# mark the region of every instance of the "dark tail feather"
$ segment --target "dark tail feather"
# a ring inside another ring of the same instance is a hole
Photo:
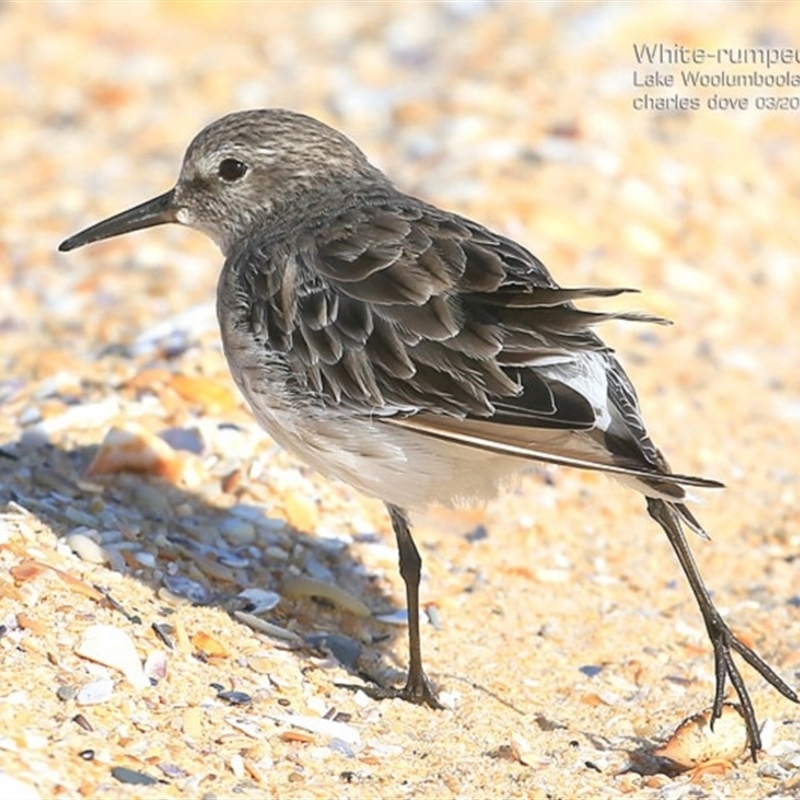
[[[701,538],[705,540],[710,540],[710,537],[696,518],[684,503],[672,503],[670,504],[675,510],[679,516],[688,526],[695,533]]]

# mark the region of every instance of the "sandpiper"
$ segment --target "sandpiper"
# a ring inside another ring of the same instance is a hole
[[[713,648],[716,682],[712,716],[720,717],[728,678],[741,704],[753,759],[761,745],[755,711],[732,654],[736,653],[786,698],[798,702],[798,695],[753,650],[734,635],[711,601],[682,528],[706,535],[687,505],[687,487],[720,487],[715,481],[674,473],[646,432],[633,386],[617,360],[592,327],[608,318],[664,322],[644,314],[586,312],[573,301],[618,295],[627,289],[558,286],[542,263],[523,246],[475,222],[402,193],[341,133],[310,117],[287,110],[269,109],[232,113],[209,125],[190,142],[176,187],[166,193],[90,227],[59,245],[65,251],[105,238],[173,221],[208,233],[226,256],[218,285],[217,306],[224,350],[234,379],[260,423],[277,442],[328,477],[341,479],[386,503],[396,538],[407,597],[410,657],[407,683],[400,689],[367,686],[367,693],[440,707],[422,666],[419,620],[420,557],[413,540],[407,510],[432,503],[493,496],[503,478],[534,460],[610,473],[644,494],[648,513],[665,531],[695,596]]]

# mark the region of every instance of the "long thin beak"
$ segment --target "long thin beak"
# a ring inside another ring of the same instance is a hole
[[[93,225],[65,240],[58,247],[59,251],[69,251],[93,242],[150,227],[177,221],[178,208],[175,204],[175,190],[173,189],[159,196]]]

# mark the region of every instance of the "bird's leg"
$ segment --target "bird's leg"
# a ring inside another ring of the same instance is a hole
[[[410,524],[406,511],[396,506],[387,504],[398,548],[400,574],[405,582],[409,632],[409,664],[407,681],[399,696],[410,702],[427,705],[433,708],[443,708],[423,671],[421,652],[421,637],[419,619],[419,590],[422,561],[410,531]]]
[[[422,561],[411,534],[409,520],[405,511],[399,507],[386,503],[398,547],[400,573],[405,583],[406,591],[409,635],[409,665],[407,681],[402,690],[378,686],[356,686],[348,684],[336,684],[342,688],[357,689],[375,699],[396,698],[437,709],[443,709],[423,670],[421,652],[421,638],[419,620],[419,589]]]
[[[790,688],[761,657],[736,637],[724,621],[714,605],[702,578],[675,511],[663,499],[647,498],[648,513],[664,530],[675,552],[697,602],[713,647],[716,684],[711,723],[712,729],[714,720],[721,717],[726,678],[730,679],[740,701],[746,726],[750,751],[754,761],[761,744],[756,715],[747,689],[733,658],[732,651],[736,652],[772,686],[791,701],[800,702],[797,693]]]

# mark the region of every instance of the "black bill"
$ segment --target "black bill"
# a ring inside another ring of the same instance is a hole
[[[174,201],[175,190],[173,189],[159,196],[93,225],[65,240],[59,246],[59,251],[69,251],[93,242],[138,230],[163,224],[177,222],[177,208]]]

